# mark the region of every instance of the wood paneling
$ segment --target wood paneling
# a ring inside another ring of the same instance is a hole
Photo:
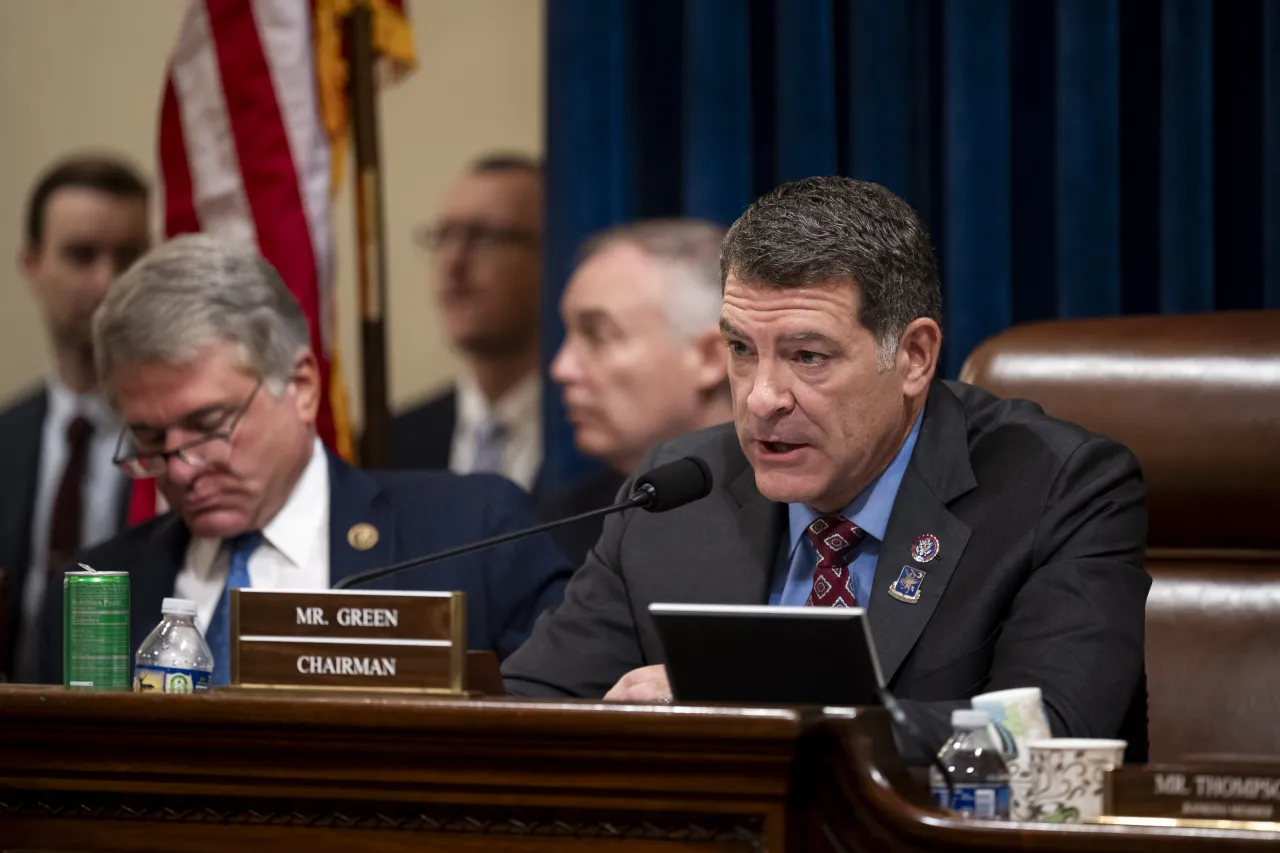
[[[898,765],[887,718],[879,709],[823,715],[816,710],[448,699],[381,694],[222,690],[191,696],[74,693],[58,690],[0,687],[0,847],[33,849],[202,851],[363,850],[618,850],[937,850],[1250,850],[1280,841],[1280,836],[1223,831],[1101,826],[1000,825],[957,820],[936,811]]]

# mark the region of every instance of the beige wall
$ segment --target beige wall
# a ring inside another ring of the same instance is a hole
[[[448,380],[455,368],[430,301],[426,258],[411,242],[412,227],[430,218],[448,183],[474,155],[494,148],[541,153],[543,0],[409,0],[420,67],[412,75],[384,94],[380,104],[386,183],[389,266],[389,377],[393,406],[406,404]],[[150,175],[155,175],[155,126],[165,65],[185,3],[173,0],[0,0],[0,268],[5,270],[0,289],[0,399],[37,380],[48,365],[43,334],[33,302],[16,267],[25,197],[37,173],[54,157],[83,148],[109,148],[133,158]],[[353,278],[353,230],[349,188],[344,188],[333,220],[338,238],[340,344],[355,416],[359,418],[359,344]]]

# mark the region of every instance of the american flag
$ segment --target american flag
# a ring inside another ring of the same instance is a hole
[[[334,325],[334,254],[330,206],[345,158],[348,129],[346,49],[342,42],[343,19],[360,0],[188,0],[170,63],[159,118],[159,168],[163,191],[163,232],[166,237],[200,231],[255,248],[277,269],[307,315],[325,389],[317,424],[321,439],[345,458],[352,458],[352,438],[337,358]],[[414,64],[412,38],[401,0],[363,0],[373,13],[374,47],[400,73]],[[131,523],[150,517],[156,511],[154,485],[135,489],[130,511]]]

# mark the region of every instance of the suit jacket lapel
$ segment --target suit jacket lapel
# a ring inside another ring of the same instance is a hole
[[[867,607],[874,642],[886,684],[891,681],[932,617],[973,531],[946,508],[948,503],[977,486],[969,460],[965,415],[962,405],[942,383],[935,380],[928,397],[921,429],[911,460],[900,485],[877,562],[872,591]],[[909,603],[892,596],[889,591],[906,566],[925,571],[917,601]],[[939,541],[938,555],[925,563],[915,561],[911,549],[918,537],[930,533]]]
[[[163,599],[173,595],[176,578],[183,566],[190,537],[189,529],[176,513],[170,513],[157,520],[147,539],[148,547],[139,549],[137,556],[130,555],[131,564],[117,566],[95,565],[95,569],[102,571],[124,570],[130,572],[133,648],[137,648],[161,618]]]
[[[729,491],[738,505],[738,541],[744,544],[746,552],[741,563],[749,570],[749,581],[743,584],[724,584],[722,590],[732,599],[722,602],[728,604],[767,604],[772,576],[776,566],[780,542],[785,525],[786,505],[769,500],[756,488],[754,470],[738,452],[738,457],[742,463],[742,469],[730,482]],[[726,555],[725,559],[737,563],[737,558]],[[731,435],[736,450],[736,437]]]
[[[396,534],[393,515],[380,485],[370,474],[347,465],[330,452],[329,456],[330,504],[330,584],[347,576],[374,567],[391,563],[402,556],[395,553]],[[375,535],[376,541],[369,543]]]

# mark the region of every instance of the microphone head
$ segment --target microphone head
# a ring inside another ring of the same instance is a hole
[[[637,478],[633,495],[638,505],[650,512],[664,512],[681,506],[704,497],[710,493],[713,480],[709,467],[703,459],[690,456],[658,466]]]

